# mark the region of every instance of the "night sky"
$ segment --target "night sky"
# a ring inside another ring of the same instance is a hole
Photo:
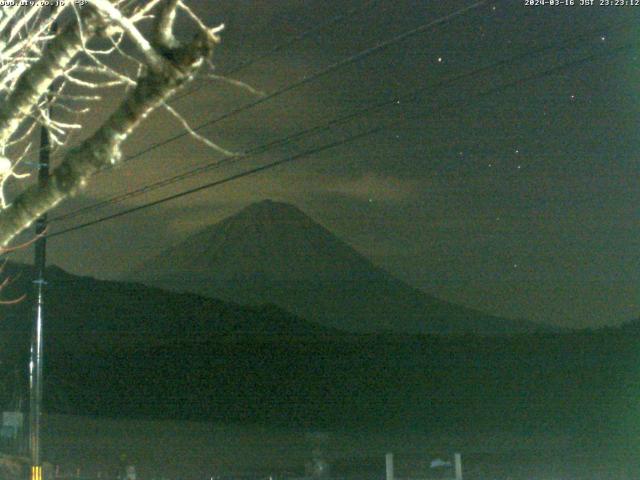
[[[330,131],[72,220],[51,224],[54,231],[140,204],[381,125],[386,127],[379,133],[272,170],[155,207],[54,238],[49,243],[49,260],[70,271],[102,278],[122,278],[134,264],[252,202],[268,198],[293,203],[394,275],[438,297],[500,315],[578,327],[610,325],[635,318],[640,314],[640,188],[638,184],[640,141],[640,77],[638,23],[640,6],[526,6],[522,0],[488,4],[468,12],[205,129],[200,132],[230,150],[241,151],[296,132],[369,105],[424,88],[414,101],[404,100]],[[473,3],[468,1],[385,0],[381,1],[352,0],[204,1],[189,2],[212,25],[223,21],[228,26],[213,59],[218,74],[232,71],[242,62],[259,59],[231,75],[268,94],[367,48]],[[51,213],[51,217],[223,157],[192,139],[182,138],[97,177],[87,192]],[[245,90],[202,78],[173,104],[195,126],[258,98]],[[126,152],[129,156],[182,130],[180,125],[163,112],[150,118],[129,143]],[[353,9],[359,13],[270,55],[272,48],[335,16]],[[519,61],[457,80],[451,78],[519,54]],[[568,62],[571,66],[545,72]]]

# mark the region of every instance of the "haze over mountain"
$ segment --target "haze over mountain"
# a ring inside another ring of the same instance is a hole
[[[406,333],[517,333],[544,329],[541,325],[524,321],[499,318],[435,298],[407,285],[372,263],[347,244],[292,205],[268,200],[252,204],[231,217],[198,232],[177,245],[146,261],[133,272],[129,279],[168,289],[191,292],[235,302],[255,305],[272,303],[308,320],[328,326],[356,332],[391,331]]]

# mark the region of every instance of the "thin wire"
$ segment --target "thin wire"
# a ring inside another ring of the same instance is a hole
[[[310,76],[301,79],[269,94],[253,102],[249,103],[225,113],[194,128],[191,130],[197,131],[243,112],[325,76],[393,45],[432,28],[446,23],[455,18],[487,4],[489,0],[481,0],[461,9],[398,35],[354,54],[344,59],[334,63]],[[131,161],[149,152],[173,142],[190,134],[191,133],[185,130],[180,133],[152,145],[126,158],[119,164],[102,169],[97,173],[102,173],[110,171],[123,163]]]
[[[47,238],[55,237],[126,215],[148,208],[231,182],[247,176],[266,171],[286,163],[288,163],[370,136],[385,130],[387,126],[378,126],[353,136],[304,151],[293,156],[282,159],[218,180],[193,188],[113,214],[106,216],[47,235]],[[569,68],[585,64],[604,54],[598,53],[574,61],[550,68],[540,73],[531,75],[485,91],[472,98],[482,98],[513,87],[549,76]],[[608,56],[612,56],[639,45],[638,43],[630,43],[605,52]],[[423,113],[407,119],[413,119],[425,117]]]
[[[398,102],[415,101],[419,95],[426,91],[447,86],[453,82],[472,78],[503,66],[509,65],[550,50],[559,51],[569,49],[571,44],[603,29],[595,29],[588,32],[584,32],[571,38],[569,42],[565,41],[562,45],[552,44],[545,45],[531,51],[521,53],[476,69],[460,74],[451,76],[445,79],[414,90],[406,94],[395,96],[390,99],[377,102],[340,117],[335,118],[327,122],[295,133],[287,136],[249,149],[237,156],[214,161],[173,176],[109,198],[50,219],[53,222],[71,219],[104,206],[120,203],[125,200],[139,196],[205,172],[247,159],[276,147],[286,145],[297,139],[328,130],[334,127],[389,106],[395,106]],[[630,23],[625,22],[616,26],[617,27]]]
[[[207,189],[217,186],[282,165],[332,148],[350,143],[383,130],[386,127],[380,126],[339,141],[334,142],[310,149],[296,155],[275,161],[262,166],[258,167],[197,187],[182,192],[120,212],[72,227],[47,235],[46,239],[64,234],[99,223],[135,212],[146,208],[173,200]]]

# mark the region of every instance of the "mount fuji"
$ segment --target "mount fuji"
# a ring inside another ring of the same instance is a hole
[[[205,228],[140,265],[127,279],[166,289],[184,291],[249,305],[273,304],[301,317],[322,325],[353,332],[392,332],[406,334],[511,334],[548,330],[545,326],[531,322],[501,318],[441,300],[408,285],[374,264],[296,207],[287,203],[265,200],[251,205],[216,224]]]

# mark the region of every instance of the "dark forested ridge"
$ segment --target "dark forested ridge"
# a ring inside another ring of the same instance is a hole
[[[338,331],[308,322],[274,306],[268,305],[249,307],[190,294],[169,292],[133,283],[105,281],[70,274],[55,266],[47,269],[45,324],[47,346],[56,349],[65,348],[90,351],[143,345],[147,346],[176,341],[204,341],[209,335],[252,334],[269,335],[283,333],[307,336],[331,335]],[[6,353],[28,342],[33,302],[32,267],[9,264],[6,272],[14,281],[8,290],[3,293],[5,299],[16,298],[26,293],[29,297],[19,304],[1,308],[0,343]]]

